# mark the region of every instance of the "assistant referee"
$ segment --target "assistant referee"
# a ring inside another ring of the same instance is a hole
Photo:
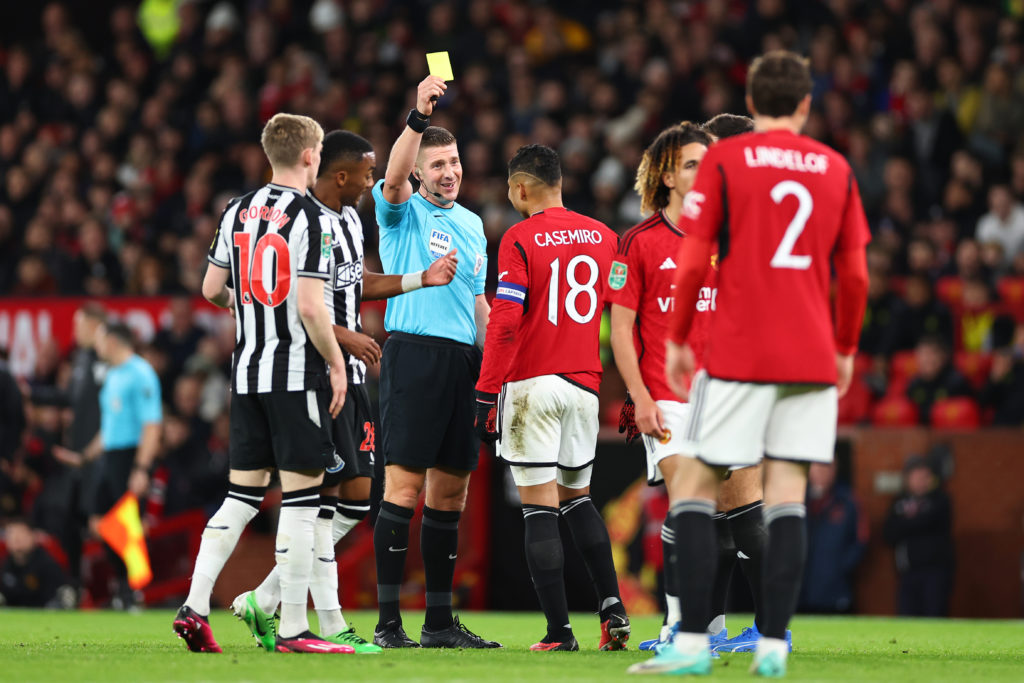
[[[459,259],[455,277],[449,286],[418,290],[388,301],[384,324],[390,333],[382,354],[380,397],[383,454],[386,462],[384,495],[374,532],[380,615],[373,642],[384,648],[419,647],[403,630],[398,600],[408,546],[409,525],[422,489],[427,488],[420,539],[426,586],[426,615],[420,638],[423,647],[474,648],[501,647],[470,632],[451,613],[451,592],[458,547],[458,522],[466,500],[470,473],[477,465],[480,444],[474,431],[476,383],[480,368],[482,342],[490,308],[484,296],[486,273],[486,243],[480,218],[455,202],[463,175],[455,138],[448,130],[428,125],[436,99],[444,95],[445,81],[430,75],[418,85],[416,108],[409,112],[406,127],[392,149],[385,177],[372,190],[380,233],[379,252],[385,271],[415,278],[435,260],[457,251]],[[420,182],[414,194],[409,173]]]

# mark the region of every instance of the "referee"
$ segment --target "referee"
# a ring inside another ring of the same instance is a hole
[[[94,527],[128,490],[141,499],[148,490],[150,470],[159,450],[162,418],[161,392],[159,379],[152,367],[133,351],[133,333],[123,322],[108,322],[99,326],[95,339],[97,355],[110,366],[99,393],[99,432],[78,452],[55,446],[54,453],[60,461],[73,466],[80,466],[99,458],[90,512],[90,525]],[[127,569],[116,553],[108,552],[118,576],[119,587],[114,599],[114,606],[130,607],[135,599],[127,583]]]
[[[427,489],[420,540],[426,583],[426,613],[421,635],[422,647],[467,648],[500,648],[500,644],[480,638],[452,617],[451,592],[458,547],[458,521],[465,504],[470,474],[477,466],[480,442],[474,432],[475,386],[480,369],[482,340],[490,308],[484,296],[486,273],[486,243],[480,218],[455,202],[463,175],[455,138],[447,129],[429,126],[429,117],[446,86],[443,80],[430,75],[418,85],[416,108],[409,112],[407,126],[393,146],[384,179],[372,188],[379,233],[379,252],[386,273],[414,273],[426,269],[433,261],[457,251],[460,257],[454,279],[449,286],[418,290],[388,301],[385,322],[390,335],[383,349],[380,386],[382,445],[386,465],[384,495],[374,532],[379,611],[374,643],[385,648],[421,646],[405,635],[399,609],[399,596],[409,538],[409,525],[422,490]],[[420,182],[414,194],[409,173]]]

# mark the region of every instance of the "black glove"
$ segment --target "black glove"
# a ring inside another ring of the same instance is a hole
[[[635,404],[627,392],[626,399],[620,413],[618,432],[625,434],[625,442],[630,444],[642,435],[636,425],[635,418]]]
[[[497,419],[496,395],[478,391],[477,394],[477,408],[475,424],[475,430],[482,442],[492,444],[499,439],[496,423]]]

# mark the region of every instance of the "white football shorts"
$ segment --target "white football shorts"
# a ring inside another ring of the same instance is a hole
[[[577,489],[589,487],[599,425],[599,401],[596,395],[556,375],[546,375],[504,384],[499,402],[498,425],[500,436],[499,457],[509,464],[516,486],[531,486],[554,481],[565,487]]]
[[[684,436],[684,451],[713,466],[747,467],[758,464],[763,457],[808,462],[829,463],[833,461],[837,426],[838,394],[835,386],[796,384],[762,384],[722,380],[710,377],[702,370],[695,376],[690,397],[691,412]]]
[[[641,435],[646,452],[648,483],[653,486],[663,482],[664,478],[659,466],[660,462],[667,457],[685,454],[684,437],[690,413],[690,404],[676,401],[664,400],[657,400],[656,405],[661,409],[663,420],[663,425],[670,433],[670,440],[666,443],[662,443],[659,439],[645,434]]]

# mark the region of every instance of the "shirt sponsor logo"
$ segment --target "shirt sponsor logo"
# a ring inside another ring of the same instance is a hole
[[[473,274],[478,275],[484,264],[485,257],[481,254],[477,254],[476,257]]]
[[[440,230],[432,228],[429,240],[429,252],[431,257],[435,259],[441,258],[449,253],[452,247],[452,239],[451,235]]]
[[[697,312],[716,311],[717,288],[705,287],[700,287],[698,299],[695,305]]]
[[[746,165],[751,168],[765,167],[810,173],[825,174],[828,170],[829,161],[827,155],[810,152],[806,153],[796,150],[762,146],[757,146],[753,148],[744,147],[744,156]]]
[[[335,289],[340,289],[349,287],[361,281],[363,272],[363,260],[359,259],[358,261],[345,263],[340,263],[336,266],[335,277]]]
[[[540,247],[582,244],[601,244],[603,237],[600,231],[596,230],[578,229],[574,230],[565,230],[541,233],[535,234],[535,244]]]
[[[611,268],[609,275],[609,286],[614,290],[621,290],[626,284],[628,273],[628,266],[624,263],[617,261],[612,261]]]

